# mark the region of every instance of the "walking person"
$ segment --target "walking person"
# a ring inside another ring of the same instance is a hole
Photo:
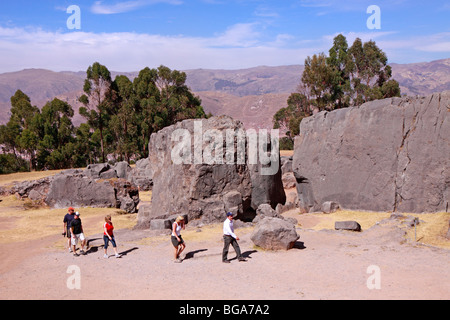
[[[177,263],[181,263],[182,261],[180,257],[180,255],[184,250],[186,246],[186,245],[181,235],[181,230],[185,230],[185,222],[184,217],[180,216],[178,216],[172,226],[171,242],[174,247],[174,262]]]
[[[83,250],[86,244],[86,239],[84,235],[83,230],[82,224],[79,212],[76,212],[73,220],[70,225],[71,233],[72,248],[74,256],[78,256],[80,255],[76,253],[76,247],[79,239],[81,243],[81,247],[80,252],[83,256],[87,253]]]
[[[72,251],[71,238],[71,230],[70,225],[71,223],[74,219],[75,215],[75,211],[73,207],[69,207],[71,208],[68,208],[68,213],[64,216],[63,223],[63,231],[62,235],[67,237],[67,242],[69,253],[73,252]]]
[[[242,256],[240,248],[238,243],[239,237],[234,233],[233,220],[233,214],[230,212],[227,213],[227,218],[224,222],[223,227],[223,232],[224,246],[222,256],[222,262],[226,263],[230,263],[230,260],[228,260],[228,253],[230,244],[232,245],[237,255],[238,261],[246,261],[246,259]]]
[[[115,253],[115,258],[120,258],[120,256],[118,252],[117,251],[117,246],[115,240],[114,234],[113,233],[114,227],[112,223],[111,217],[112,216],[108,215],[105,218],[105,222],[103,226],[104,232],[103,238],[104,242],[104,258],[108,258],[107,250],[110,241],[112,245]]]

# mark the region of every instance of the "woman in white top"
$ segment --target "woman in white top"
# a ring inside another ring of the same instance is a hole
[[[184,250],[186,246],[185,242],[184,241],[181,236],[180,232],[182,229],[185,230],[185,222],[183,217],[179,215],[173,224],[172,227],[171,241],[175,249],[174,254],[174,258],[175,258],[174,262],[179,263],[182,261],[180,257],[180,255]]]

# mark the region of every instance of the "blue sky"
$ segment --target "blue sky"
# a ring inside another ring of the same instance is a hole
[[[98,61],[114,71],[138,71],[147,66],[154,67],[165,65],[173,69],[185,70],[197,68],[234,69],[266,65],[270,66],[303,64],[306,57],[321,52],[327,52],[335,35],[343,33],[351,46],[356,36],[365,41],[374,40],[382,50],[386,52],[390,62],[401,63],[425,62],[450,57],[450,5],[449,1],[363,0],[340,1],[336,0],[227,0],[109,0],[97,1],[75,0],[53,1],[48,0],[34,1],[1,1],[0,8],[0,72],[18,71],[27,68],[44,68],[56,71],[83,71],[94,62]],[[79,6],[81,29],[69,29],[67,22],[74,12],[67,13],[67,8],[73,5]],[[379,7],[379,29],[369,29],[367,22],[375,12],[366,10],[372,5]]]

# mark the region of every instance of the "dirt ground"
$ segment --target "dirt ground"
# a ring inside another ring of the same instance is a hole
[[[415,244],[405,240],[395,221],[381,223],[359,233],[330,230],[312,230],[321,218],[307,214],[295,215],[301,226],[296,229],[300,237],[293,250],[273,252],[256,248],[250,239],[252,227],[237,228],[236,232],[241,239],[239,243],[247,262],[239,262],[234,258],[229,265],[221,262],[222,245],[220,224],[209,227],[199,227],[189,226],[183,233],[187,244],[182,263],[173,263],[173,251],[168,234],[154,231],[122,229],[115,232],[121,258],[114,258],[112,248],[108,250],[110,258],[104,259],[102,234],[87,234],[89,242],[88,255],[75,257],[64,248],[65,242],[60,234],[55,234],[35,240],[0,244],[0,299],[39,300],[105,299],[136,300],[223,300],[231,298],[237,300],[358,299],[450,299],[450,250]],[[0,219],[0,230],[14,227],[14,219]],[[230,247],[229,259],[235,257],[234,250]]]

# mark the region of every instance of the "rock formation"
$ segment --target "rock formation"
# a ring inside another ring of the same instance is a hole
[[[149,221],[156,219],[164,219],[174,214],[187,214],[191,220],[200,218],[204,223],[209,223],[224,220],[226,211],[234,212],[240,220],[251,220],[255,215],[255,211],[261,203],[269,203],[274,209],[279,202],[284,203],[286,197],[282,186],[280,165],[278,152],[278,162],[273,161],[269,164],[262,165],[260,161],[249,164],[249,155],[254,156],[250,147],[247,133],[244,129],[242,123],[226,116],[221,116],[208,119],[186,120],[165,128],[152,135],[149,144],[149,153],[150,169],[153,175],[152,204],[143,208],[139,213],[139,224],[144,227],[149,225]],[[276,169],[274,174],[263,175],[267,166],[272,166]]]
[[[296,231],[294,224],[286,220],[274,217],[267,217],[258,222],[251,236],[251,239],[255,245],[268,250],[288,250],[294,247],[296,241],[300,238]]]
[[[139,192],[138,187],[131,182],[125,179],[130,168],[126,162],[120,162],[113,166],[106,164],[96,164],[90,165],[84,170],[75,169],[63,170],[59,174],[34,181],[27,181],[18,183],[8,190],[3,191],[7,194],[16,194],[19,198],[24,199],[28,198],[36,204],[47,205],[54,208],[66,208],[70,206],[79,207],[109,207],[121,209],[129,213],[136,213],[139,202]]]
[[[337,202],[341,208],[375,211],[392,211],[417,213],[447,211],[450,198],[450,91],[417,98],[393,98],[369,102],[357,107],[342,109],[330,112],[321,112],[302,121],[300,127],[300,133],[295,142],[295,152],[293,160],[293,169],[297,184],[298,199],[304,212],[320,211],[322,204],[328,201]]]

